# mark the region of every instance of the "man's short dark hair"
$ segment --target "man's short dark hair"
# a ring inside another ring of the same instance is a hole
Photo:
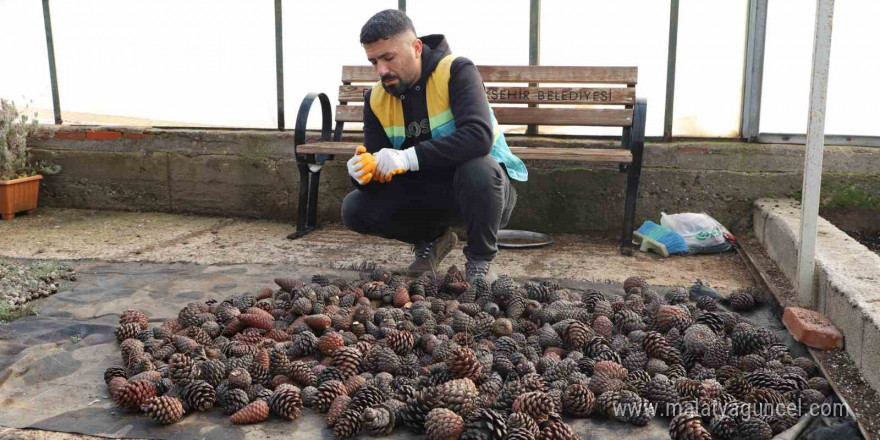
[[[360,43],[364,45],[372,43],[382,39],[387,39],[403,33],[407,31],[411,31],[415,34],[414,25],[408,16],[402,11],[395,9],[388,9],[377,13],[370,18],[364,25],[361,30],[360,37]]]

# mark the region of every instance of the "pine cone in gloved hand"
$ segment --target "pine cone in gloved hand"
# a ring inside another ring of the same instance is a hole
[[[348,171],[350,176],[360,184],[365,185],[371,181],[376,171],[376,161],[373,155],[367,152],[366,148],[362,146],[357,147],[355,155],[347,162]]]
[[[397,150],[390,148],[384,148],[375,154],[376,168],[373,178],[380,182],[389,182],[393,175],[404,173],[410,171],[419,171],[418,159],[414,147],[411,147],[404,150]]]

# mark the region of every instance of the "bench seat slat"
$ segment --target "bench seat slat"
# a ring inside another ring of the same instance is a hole
[[[544,160],[557,160],[591,162],[607,162],[632,163],[632,155],[630,151],[624,149],[580,148],[525,147],[510,147],[511,151],[521,159]],[[353,155],[359,143],[345,142],[317,142],[300,145],[297,149],[298,154],[327,154],[348,156]]]
[[[477,66],[484,82],[559,83],[593,83],[616,84],[630,84],[635,85],[637,81],[637,67],[598,67],[576,66]],[[342,73],[342,81],[346,83],[361,82],[378,82],[378,76],[372,66],[343,66]]]
[[[632,125],[632,109],[560,108],[494,107],[493,107],[498,123],[504,125],[524,125],[528,124],[551,125],[615,126],[622,127]],[[346,122],[363,122],[363,106],[345,105],[338,105],[336,109],[336,120]]]

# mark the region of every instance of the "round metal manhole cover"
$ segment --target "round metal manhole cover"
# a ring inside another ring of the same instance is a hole
[[[537,248],[547,246],[553,243],[553,239],[549,235],[530,231],[501,229],[498,233],[498,248],[519,249]]]

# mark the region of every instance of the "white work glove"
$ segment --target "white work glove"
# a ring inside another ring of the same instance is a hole
[[[373,178],[380,182],[386,182],[390,181],[393,175],[399,174],[410,171],[419,171],[418,159],[414,147],[411,147],[404,150],[397,150],[390,148],[384,148],[374,155],[376,162],[376,169]]]
[[[366,148],[362,146],[357,147],[355,155],[347,161],[348,174],[361,185],[365,185],[370,182],[376,170],[376,163],[373,155],[366,152]]]

